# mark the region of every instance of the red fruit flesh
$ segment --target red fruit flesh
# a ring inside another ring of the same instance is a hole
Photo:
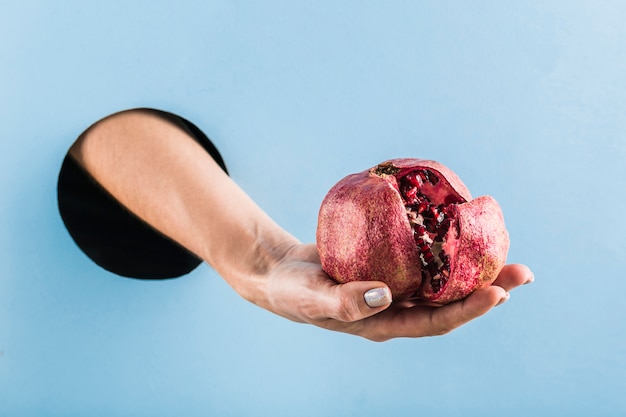
[[[469,190],[453,172],[439,162],[414,159],[397,159],[382,163],[370,170],[348,176],[335,185],[326,196],[320,209],[317,233],[317,244],[324,271],[340,283],[358,280],[380,280],[388,284],[395,299],[418,298],[444,304],[464,298],[475,290],[492,283],[505,263],[509,241],[500,207],[493,198],[486,196],[472,200]]]

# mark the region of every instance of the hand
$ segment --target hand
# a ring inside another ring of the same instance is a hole
[[[509,298],[509,291],[523,284],[532,282],[534,276],[528,267],[518,264],[505,266],[494,283],[488,287],[477,290],[465,299],[443,306],[434,306],[412,301],[389,302],[379,307],[370,307],[365,303],[364,293],[374,288],[382,288],[391,300],[390,293],[384,283],[376,281],[337,284],[323,272],[315,245],[300,245],[293,247],[267,276],[267,304],[261,306],[275,313],[295,321],[309,323],[326,329],[358,335],[374,341],[383,341],[399,337],[418,337],[442,335],[486,313]]]
[[[244,298],[270,311],[295,321],[309,323],[328,329],[357,335],[376,341],[382,341],[397,337],[418,337],[444,334],[485,313],[508,298],[508,291],[532,280],[532,273],[524,265],[510,265],[505,267],[493,285],[476,291],[464,300],[441,307],[403,301],[392,303],[389,288],[382,282],[354,282],[338,285],[323,272],[316,247],[302,244],[278,225],[264,212],[251,199],[185,131],[153,111],[137,110],[114,115],[94,125],[72,147],[71,154],[100,184],[124,206],[148,223],[206,261]],[[369,307],[365,300],[365,294],[372,289],[379,293],[377,307]]]

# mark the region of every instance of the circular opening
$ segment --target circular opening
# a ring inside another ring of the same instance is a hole
[[[68,152],[62,164],[58,179],[57,191],[58,205],[61,217],[70,235],[83,252],[98,265],[107,270],[122,276],[143,279],[159,279],[174,278],[189,273],[200,264],[202,260],[171,239],[156,230],[124,207],[102,187],[92,177]],[[153,109],[136,109],[140,111],[151,111],[180,127],[203,147],[223,169],[227,173],[223,159],[208,137],[193,123],[175,114]]]

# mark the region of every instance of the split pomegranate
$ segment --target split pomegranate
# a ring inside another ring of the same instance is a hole
[[[339,283],[357,280],[377,280],[385,282],[390,288],[395,299],[417,298],[440,304],[444,304],[462,299],[472,292],[493,282],[505,263],[509,245],[509,239],[500,207],[493,197],[485,196],[472,199],[468,189],[454,172],[438,162],[416,159],[393,159],[363,172],[347,176],[332,187],[322,202],[318,218],[317,243],[323,270]]]

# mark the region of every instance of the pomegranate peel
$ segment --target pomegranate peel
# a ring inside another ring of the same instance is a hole
[[[316,238],[322,266],[325,272],[339,283],[361,280],[376,280],[385,282],[390,288],[394,299],[417,298],[440,304],[444,304],[464,298],[472,292],[493,282],[505,263],[509,245],[509,239],[500,207],[493,197],[485,196],[472,200],[469,190],[452,170],[437,162],[410,158],[385,161],[369,170],[347,176],[330,189],[320,208]]]

